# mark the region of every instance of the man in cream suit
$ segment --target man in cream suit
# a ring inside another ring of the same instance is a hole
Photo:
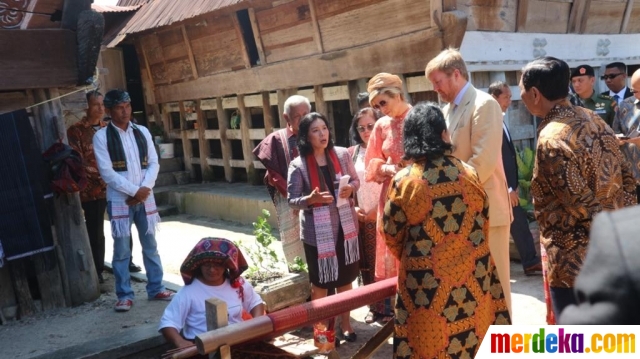
[[[489,95],[476,89],[468,82],[469,77],[462,55],[456,49],[446,49],[428,63],[425,72],[427,79],[431,82],[443,101],[449,103],[443,108],[454,149],[453,155],[475,168],[489,198],[489,244],[491,255],[495,262],[510,313],[511,311],[509,247],[509,233],[512,214],[508,193],[508,189],[501,156],[502,134],[502,112],[498,103]]]

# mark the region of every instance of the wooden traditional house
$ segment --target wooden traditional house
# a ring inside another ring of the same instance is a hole
[[[67,142],[63,118],[64,106],[73,106],[74,101],[66,101],[68,94],[77,92],[85,109],[84,86],[94,73],[104,22],[101,16],[90,10],[92,0],[22,0],[0,2],[0,67],[3,71],[0,77],[0,121],[3,150],[0,197],[2,204],[0,226],[0,241],[6,250],[9,244],[16,248],[36,237],[43,240],[25,251],[8,255],[0,269],[0,324],[7,318],[29,315],[41,310],[77,305],[94,300],[100,295],[78,193],[51,196],[47,178],[39,173],[45,171],[40,154],[57,141]],[[29,112],[11,112],[29,107]]]
[[[486,89],[491,81],[501,79],[513,87],[514,100],[519,100],[518,71],[528,61],[546,54],[565,59],[572,66],[586,63],[599,67],[611,61],[624,61],[634,69],[640,62],[637,45],[640,41],[640,3],[633,0],[236,0],[120,0],[122,6],[142,5],[107,47],[115,47],[122,42],[134,45],[138,56],[148,119],[162,124],[168,135],[182,149],[186,167],[195,179],[260,182],[262,167],[250,151],[271,130],[285,125],[281,115],[283,102],[292,93],[308,96],[317,111],[328,115],[338,144],[348,145],[348,129],[357,93],[365,90],[367,79],[380,71],[403,76],[407,97],[413,102],[438,99],[423,71],[427,62],[444,48],[451,46],[460,48],[471,72],[471,80],[477,88]],[[521,146],[530,146],[535,135],[533,120],[520,101],[515,101],[508,114],[512,134]]]

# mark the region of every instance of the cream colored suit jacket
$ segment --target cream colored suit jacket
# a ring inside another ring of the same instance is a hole
[[[512,220],[512,210],[510,204],[507,184],[502,161],[501,152],[503,129],[503,115],[499,104],[488,94],[477,90],[470,84],[457,109],[450,113],[454,105],[448,104],[443,109],[454,148],[453,155],[475,168],[489,198],[489,216],[490,226],[509,226]]]

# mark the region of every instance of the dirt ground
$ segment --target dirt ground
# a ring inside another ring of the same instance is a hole
[[[150,301],[146,299],[145,283],[132,281],[136,297],[133,308],[127,313],[117,313],[113,309],[116,299],[114,291],[114,279],[110,273],[105,273],[105,282],[101,287],[102,295],[97,301],[72,308],[65,308],[10,322],[6,325],[0,325],[0,359],[9,358],[21,359],[32,358],[61,349],[102,338],[107,338],[136,327],[152,325],[158,323],[167,302]],[[208,236],[218,236],[248,243],[253,239],[250,228],[231,223],[184,215],[163,218],[157,238],[165,272],[164,279],[176,283],[182,283],[178,274],[179,266],[188,252],[199,239]],[[544,324],[545,307],[542,295],[542,281],[540,277],[525,277],[522,273],[522,267],[517,263],[511,264],[514,316],[514,324]],[[344,344],[337,350],[341,358],[350,358],[361,345],[377,332],[381,325],[377,323],[368,325],[363,322],[367,309],[363,307],[351,312],[352,323],[358,336],[357,342]],[[372,358],[379,359],[392,357],[392,347],[390,339]],[[134,242],[134,263],[142,264],[139,244]],[[110,258],[112,242],[108,239],[106,258]],[[111,234],[105,233],[108,238]]]
[[[102,338],[108,338],[136,327],[157,324],[168,302],[146,300],[145,282],[131,281],[136,297],[133,308],[128,312],[118,313],[112,309],[117,299],[114,292],[114,279],[111,273],[104,272],[105,283],[101,285],[101,295],[98,300],[73,308],[66,308],[39,314],[32,317],[10,322],[6,325],[0,325],[0,359],[23,359],[32,358],[61,349]],[[179,268],[185,256],[199,239],[208,236],[219,236],[250,244],[253,239],[250,228],[233,223],[212,220],[201,217],[179,215],[163,219],[157,239],[165,273],[164,279],[180,285]],[[357,342],[344,344],[339,348],[340,358],[350,358],[359,347],[382,326],[377,323],[368,325],[363,322],[367,309],[361,308],[352,312],[353,325],[359,337]],[[373,358],[391,358],[391,346],[390,341]],[[110,239],[109,226],[106,222],[107,252],[105,258],[111,258],[112,243]],[[142,261],[139,244],[134,241],[134,262],[141,265]]]

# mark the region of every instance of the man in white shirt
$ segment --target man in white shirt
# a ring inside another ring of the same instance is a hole
[[[620,104],[623,100],[632,96],[633,95],[629,88],[626,86],[627,76],[627,68],[625,64],[621,62],[614,62],[606,65],[604,75],[600,78],[605,81],[605,83],[609,91],[605,91],[600,94],[607,95],[614,99],[617,104]]]
[[[158,157],[148,129],[130,122],[132,112],[129,94],[121,90],[111,90],[104,96],[104,103],[107,113],[111,118],[110,124],[95,133],[93,140],[94,150],[100,174],[107,186],[107,211],[111,224],[114,247],[112,264],[118,300],[114,309],[120,312],[129,310],[133,304],[134,293],[130,285],[130,276],[129,265],[131,254],[129,239],[131,232],[131,222],[135,223],[139,235],[147,278],[147,292],[149,300],[171,300],[174,293],[166,290],[162,283],[163,271],[155,237],[155,231],[160,219],[152,192],[159,169]]]

